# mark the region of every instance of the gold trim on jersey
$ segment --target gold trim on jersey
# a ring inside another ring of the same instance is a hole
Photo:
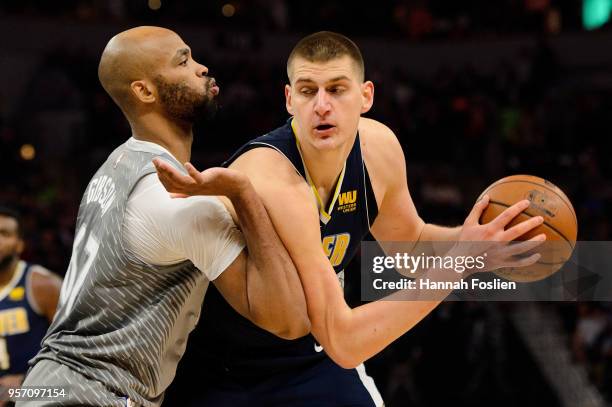
[[[346,160],[343,166],[342,170],[338,179],[336,185],[329,207],[326,209],[324,204],[316,187],[310,176],[301,151],[301,147],[297,136],[297,132],[293,118],[291,121],[291,126],[295,139],[298,151],[300,155],[305,173],[307,182],[311,188],[315,197],[320,216],[320,220],[323,224],[327,224],[331,218],[331,214],[334,208],[334,206],[339,196],[346,169]]]
[[[24,299],[25,295],[25,288],[22,286],[17,286],[10,291],[8,295],[8,300],[16,302],[21,301]]]
[[[15,272],[12,278],[9,283],[0,289],[0,301],[4,300],[12,290],[16,287],[24,272],[26,267],[26,263],[22,260],[17,263]]]

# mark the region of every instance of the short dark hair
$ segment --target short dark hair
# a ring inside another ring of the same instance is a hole
[[[0,216],[11,218],[15,220],[17,224],[17,234],[19,238],[23,238],[23,232],[21,224],[21,216],[19,212],[17,210],[7,206],[0,205]]]
[[[307,36],[299,41],[292,50],[287,61],[287,75],[290,76],[290,65],[297,56],[305,59],[310,62],[327,62],[345,56],[349,56],[355,63],[358,69],[361,81],[363,81],[365,72],[363,57],[358,47],[354,42],[344,35],[328,31],[321,31]]]

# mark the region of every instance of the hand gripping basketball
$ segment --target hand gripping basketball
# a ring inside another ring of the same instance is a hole
[[[158,176],[161,182],[173,198],[183,198],[198,195],[224,195],[231,199],[235,198],[248,186],[250,182],[246,176],[240,172],[235,170],[215,167],[200,172],[190,163],[184,164],[188,175],[182,173],[170,164],[161,159],[157,158],[153,160]]]
[[[539,253],[526,254],[540,245],[546,240],[546,235],[542,233],[522,242],[516,243],[509,243],[542,224],[543,220],[541,216],[532,217],[511,227],[506,228],[519,214],[529,207],[530,203],[528,200],[522,200],[506,209],[492,221],[486,224],[480,224],[479,219],[489,203],[489,195],[484,195],[474,206],[464,223],[457,244],[451,251],[453,255],[470,256],[478,256],[487,253],[487,258],[484,269],[474,271],[490,271],[505,267],[524,267],[534,264],[540,257]]]
[[[480,217],[480,223],[484,224],[492,221],[511,205],[523,199],[530,200],[530,207],[514,218],[508,227],[513,226],[530,217],[537,216],[543,217],[544,221],[539,227],[533,229],[516,239],[520,241],[525,241],[541,233],[546,235],[546,244],[537,249],[541,256],[537,263],[528,267],[515,268],[511,267],[495,270],[495,274],[509,280],[519,282],[531,282],[541,280],[559,271],[562,267],[571,257],[576,244],[577,237],[578,221],[575,211],[567,195],[558,187],[546,179],[531,175],[522,174],[509,176],[498,180],[485,189],[482,195],[487,194],[490,199],[489,204]]]

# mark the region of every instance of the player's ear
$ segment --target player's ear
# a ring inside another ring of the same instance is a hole
[[[292,104],[291,91],[291,86],[288,84],[286,84],[285,87],[286,111],[291,115],[294,115]]]
[[[133,93],[136,97],[138,99],[142,102],[147,104],[155,102],[156,98],[151,85],[147,81],[141,80],[131,82],[130,86]]]
[[[373,82],[369,81],[365,81],[361,86],[362,100],[362,107],[361,112],[362,114],[368,112],[371,108],[373,104],[374,98],[374,86]]]

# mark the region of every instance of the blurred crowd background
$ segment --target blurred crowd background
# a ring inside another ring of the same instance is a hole
[[[215,28],[245,30],[252,32],[295,32],[328,29],[331,22],[337,30],[353,35],[371,35],[375,33],[377,37],[405,38],[411,40],[461,38],[496,36],[528,32],[549,32],[556,33],[562,30],[580,30],[583,2],[574,0],[501,0],[493,2],[470,0],[459,2],[450,2],[443,0],[385,0],[374,3],[366,0],[357,0],[350,3],[338,0],[313,0],[306,3],[283,0],[198,1],[190,0],[175,2],[156,0],[76,0],[41,2],[34,0],[5,0],[2,8],[4,12],[33,16],[41,16],[89,21],[111,21],[142,20],[153,17],[161,23],[204,24]],[[596,14],[610,4],[595,0],[586,5],[588,11]]]
[[[612,65],[604,58],[581,64],[581,53],[601,42],[609,46],[591,53],[608,53],[612,42],[607,25],[612,0],[484,0],[454,1],[434,0],[324,1],[294,2],[283,0],[228,1],[91,0],[55,1],[5,0],[0,3],[0,25],[23,28],[0,41],[0,203],[17,207],[24,215],[27,244],[26,258],[64,275],[69,260],[78,205],[87,182],[112,149],[131,136],[125,119],[97,82],[97,61],[105,43],[114,33],[134,25],[151,24],[172,27],[192,46],[195,58],[209,67],[221,86],[220,111],[213,122],[197,128],[193,162],[200,168],[218,165],[241,144],[282,124],[288,116],[284,109],[285,59],[293,43],[302,35],[324,28],[350,35],[364,50],[367,77],[376,83],[375,105],[368,116],[381,120],[395,131],[406,153],[410,191],[421,216],[428,222],[450,225],[461,224],[479,193],[497,178],[518,173],[541,175],[561,187],[572,200],[579,220],[579,240],[610,240],[612,207],[612,147]],[[425,321],[367,364],[389,406],[435,406],[450,402],[459,406],[561,405],[554,390],[510,320],[515,304],[444,303]],[[574,364],[583,366],[595,388],[612,401],[612,307],[606,302],[537,304],[553,310],[562,322],[564,338]],[[92,41],[64,35],[53,43],[53,36],[72,26]],[[477,58],[443,59],[445,51],[454,56],[458,49],[470,50]],[[349,286],[348,290],[354,304],[358,303],[358,287]],[[499,42],[501,51],[492,61],[490,54]],[[435,63],[421,60],[430,52]],[[396,54],[379,51],[390,45]],[[37,40],[54,46],[35,46]]]

